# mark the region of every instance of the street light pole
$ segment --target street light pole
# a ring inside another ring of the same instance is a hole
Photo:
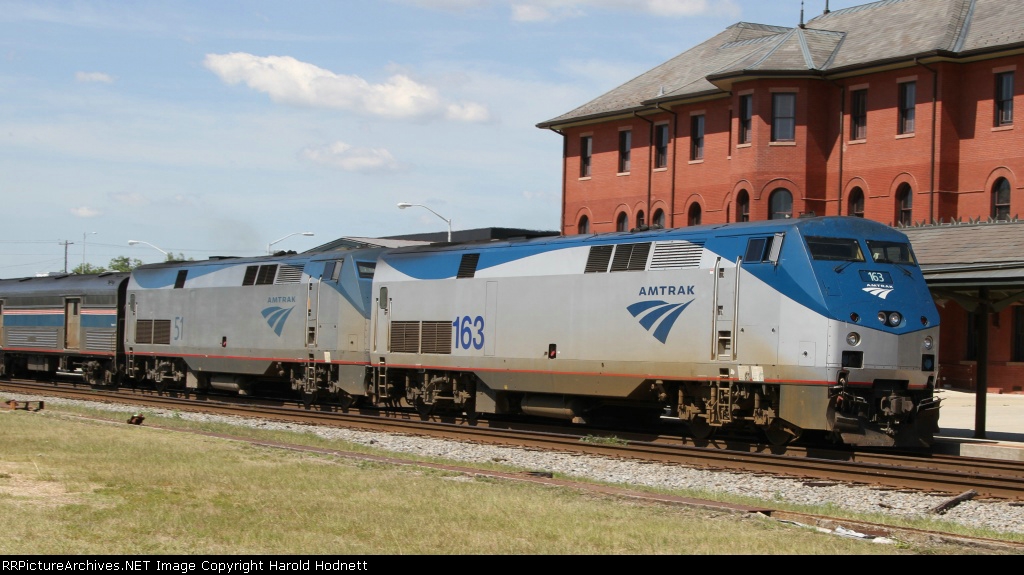
[[[267,247],[267,251],[268,255],[273,253],[272,248],[273,245],[282,241],[290,237],[297,235],[309,236],[313,236],[316,234],[306,231],[308,232],[297,232],[291,233],[279,239],[269,243]]]
[[[448,218],[445,218],[435,211],[428,207],[424,205],[420,204],[414,204],[401,202],[396,205],[401,209],[404,209],[410,207],[416,206],[417,207],[421,207],[429,211],[447,223],[448,227],[448,243],[451,243],[452,239],[452,220]]]
[[[169,255],[168,252],[148,242],[136,240],[129,240],[128,245],[144,244],[149,246],[154,249],[162,253],[166,257]]]
[[[82,248],[83,252],[82,259],[82,273],[85,273],[86,259],[86,239],[88,234],[96,235],[98,232],[83,232],[83,241]]]

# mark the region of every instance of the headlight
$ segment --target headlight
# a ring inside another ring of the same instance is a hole
[[[930,350],[933,348],[934,342],[933,338],[930,336],[926,336],[923,341],[923,348],[926,350]]]
[[[897,312],[890,312],[888,315],[888,319],[887,324],[894,327],[899,326],[902,321],[902,316]]]
[[[880,311],[877,316],[879,321],[884,324],[886,323],[887,317],[887,312],[881,311]]]
[[[860,343],[861,337],[857,332],[850,332],[846,338],[846,342],[851,346],[856,346]]]

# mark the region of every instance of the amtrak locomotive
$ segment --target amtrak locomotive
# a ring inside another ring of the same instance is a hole
[[[443,412],[474,416],[499,414],[553,417],[584,423],[610,417],[645,422],[677,417],[699,439],[723,430],[760,431],[772,444],[785,444],[809,432],[851,445],[928,446],[938,430],[939,401],[933,394],[937,376],[939,316],[905,234],[861,217],[821,217],[551,238],[390,248],[361,243],[330,251],[146,265],[129,274],[0,281],[3,371],[76,373],[95,385],[140,384],[255,394],[290,388],[308,402],[414,407],[424,414]],[[98,325],[74,318],[73,301],[81,312],[116,320]]]

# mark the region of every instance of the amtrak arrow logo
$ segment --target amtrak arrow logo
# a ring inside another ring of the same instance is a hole
[[[639,324],[649,331],[654,328],[652,335],[658,340],[664,344],[675,322],[686,307],[691,304],[694,300],[684,303],[678,303],[674,304],[659,300],[649,300],[632,304],[626,308],[634,317],[639,317]]]
[[[284,324],[292,310],[295,308],[293,306],[287,309],[275,306],[274,306],[263,309],[261,313],[266,319],[268,324],[275,333],[280,337]]]
[[[869,287],[864,287],[863,291],[876,296],[884,300],[895,288]]]

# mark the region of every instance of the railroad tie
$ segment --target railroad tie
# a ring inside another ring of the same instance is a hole
[[[17,410],[19,409],[24,410],[39,411],[44,408],[44,401],[41,400],[37,401],[26,401],[8,400],[6,404],[9,410]]]

